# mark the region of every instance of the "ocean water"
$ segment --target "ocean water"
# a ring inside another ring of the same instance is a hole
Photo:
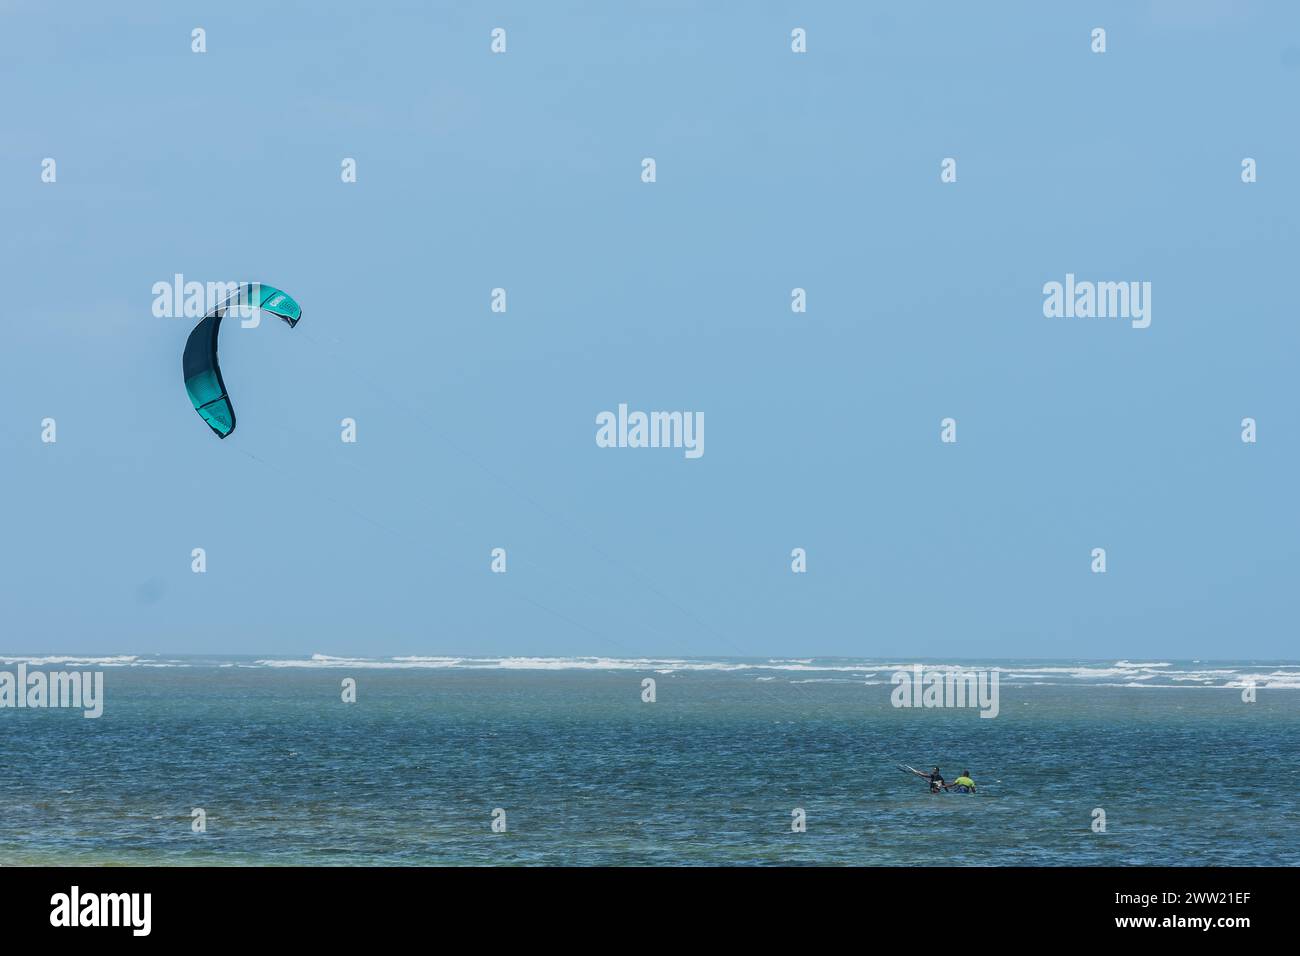
[[[401,659],[216,660],[125,658],[28,660],[28,669],[104,671],[105,714],[86,720],[79,710],[0,709],[0,864],[649,865],[1205,865],[1291,863],[1300,836],[1300,663],[970,661],[960,666],[999,669],[999,716],[989,720],[975,710],[892,707],[890,675],[911,661],[807,661],[409,658]],[[968,767],[981,788],[979,794],[930,796],[923,782],[896,769],[899,762],[927,768],[938,763],[949,780]],[[340,685],[347,676],[357,680],[357,703],[342,703]],[[191,832],[192,809],[206,811],[207,832]],[[793,809],[806,811],[807,832],[791,832]],[[645,677],[656,680],[657,701],[640,700]],[[495,808],[505,810],[506,833],[491,831]],[[1105,811],[1106,833],[1091,829],[1097,807]],[[1257,701],[1243,702],[1241,687],[1256,685]]]

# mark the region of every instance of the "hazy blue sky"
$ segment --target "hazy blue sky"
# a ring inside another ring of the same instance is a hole
[[[1300,540],[1296,272],[1300,5],[1293,3],[313,3],[0,3],[0,215],[5,287],[0,375],[0,652],[211,653],[1295,657]],[[305,309],[300,326],[226,327],[220,354],[240,425],[223,443],[197,417],[182,388],[181,353],[193,320],[153,317],[151,286],[178,273],[203,282],[258,278],[288,290]],[[1043,317],[1042,285],[1071,271],[1083,279],[1153,282],[1152,324]],[[706,453],[597,448],[594,416],[618,405],[705,413]],[[509,53],[489,55],[489,32],[507,28]],[[508,548],[508,574],[489,573],[490,550]],[[939,443],[942,417],[958,419],[958,444]],[[790,53],[791,28],[809,30],[809,53]],[[809,573],[790,573],[791,548],[808,549]],[[342,417],[358,419],[358,444],[339,442]],[[1090,573],[1091,548],[1107,548],[1108,573]],[[495,286],[509,291],[508,314],[488,311]],[[808,289],[808,314],[791,314],[792,288]],[[1244,416],[1259,420],[1258,444],[1239,440]],[[958,183],[939,183],[943,158],[958,159]],[[1259,183],[1240,182],[1242,158],[1258,160]],[[1109,52],[1091,53],[1089,32],[1106,27]],[[658,161],[658,183],[639,181],[643,156]],[[190,573],[193,547],[207,549],[208,573]],[[339,181],[344,157],[358,160],[358,183]],[[192,28],[206,28],[208,53],[190,52]],[[44,417],[57,419],[58,443],[40,442]],[[57,184],[40,182],[43,158],[57,160]]]

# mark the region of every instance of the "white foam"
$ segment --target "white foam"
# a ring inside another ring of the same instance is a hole
[[[376,658],[317,654],[304,657],[223,660],[219,658],[185,659],[130,655],[90,656],[64,655],[29,656],[0,654],[0,663],[10,666],[21,662],[33,667],[194,667],[367,669],[415,669],[558,671],[568,670],[653,672],[664,675],[693,672],[746,673],[765,675],[759,679],[772,680],[788,674],[791,683],[823,683],[846,682],[870,685],[891,683],[894,672],[912,672],[917,665],[925,671],[943,673],[997,670],[1002,683],[1028,686],[1169,687],[1241,688],[1250,685],[1270,689],[1300,689],[1300,662],[1197,662],[1178,664],[1167,661],[977,661],[959,663],[801,658],[770,658],[762,660],[650,657],[577,656],[572,657],[413,655]]]
[[[102,657],[89,657],[60,655],[39,657],[23,656],[0,656],[0,663],[11,665],[21,663],[37,667],[55,666],[88,667],[130,666],[142,663],[137,656],[129,655],[121,655]]]

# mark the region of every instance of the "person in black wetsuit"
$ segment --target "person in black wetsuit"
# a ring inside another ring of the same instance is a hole
[[[928,774],[921,771],[913,770],[912,772],[925,779],[929,782],[929,789],[930,793],[937,793],[947,789],[947,785],[940,772],[940,768],[936,766]]]

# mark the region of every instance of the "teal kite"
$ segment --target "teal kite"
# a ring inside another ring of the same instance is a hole
[[[301,306],[286,293],[269,285],[258,283],[245,283],[201,319],[189,335],[183,355],[183,372],[186,390],[195,409],[216,435],[223,439],[233,433],[236,423],[234,411],[219,368],[217,350],[220,327],[224,315],[232,308],[241,307],[248,309],[258,308],[285,320],[292,329],[301,318]]]

